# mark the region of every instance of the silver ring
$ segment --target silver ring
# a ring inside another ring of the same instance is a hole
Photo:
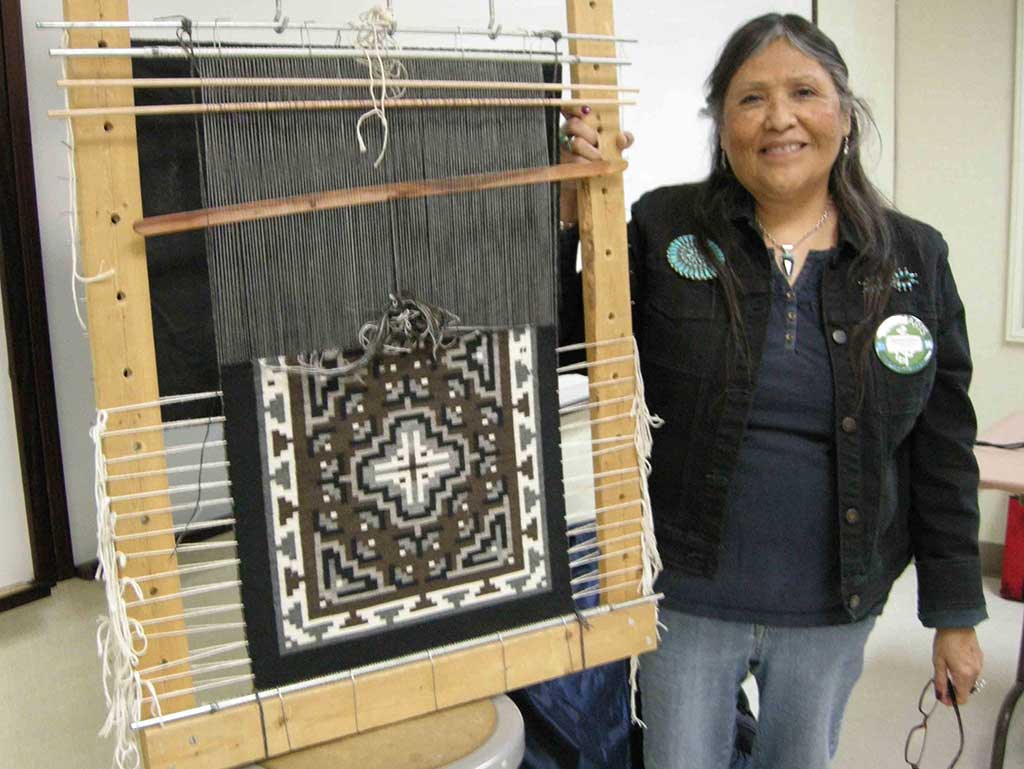
[[[562,148],[565,152],[572,153],[574,142],[576,138],[574,135],[570,135],[564,132],[560,132],[560,143]]]
[[[984,689],[987,684],[986,678],[979,677],[971,688],[970,693],[974,694]]]

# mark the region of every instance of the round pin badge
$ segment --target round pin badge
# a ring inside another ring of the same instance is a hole
[[[895,373],[908,375],[916,373],[924,369],[933,356],[935,343],[932,335],[927,326],[916,316],[904,314],[888,316],[878,327],[875,337],[875,350],[880,362]]]

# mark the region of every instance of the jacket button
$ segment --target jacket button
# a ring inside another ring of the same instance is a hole
[[[848,340],[848,336],[846,332],[842,329],[837,329],[832,332],[832,338],[835,343],[839,345],[845,344]]]
[[[860,521],[860,517],[859,512],[856,508],[848,508],[845,512],[844,517],[847,523],[851,525],[855,525]]]
[[[853,417],[848,416],[843,418],[841,425],[842,430],[847,433],[852,433],[856,431],[858,427],[857,420]]]
[[[861,598],[858,594],[854,594],[849,597],[848,601],[848,605],[850,609],[856,610],[860,606],[861,602]]]

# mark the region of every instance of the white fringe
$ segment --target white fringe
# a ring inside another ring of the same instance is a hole
[[[115,742],[114,765],[117,769],[139,769],[141,762],[139,747],[131,724],[141,718],[143,689],[153,689],[135,670],[141,656],[146,653],[147,641],[142,624],[128,616],[123,592],[129,588],[141,599],[144,593],[135,580],[128,578],[119,578],[119,570],[125,567],[128,559],[117,550],[115,528],[116,520],[106,488],[107,482],[102,443],[108,420],[108,412],[101,410],[90,433],[95,446],[95,495],[97,508],[98,562],[97,579],[103,579],[107,606],[107,616],[99,618],[97,633],[97,649],[102,661],[104,697],[109,711],[99,733],[103,737],[113,737]],[[159,715],[159,706],[155,699],[151,711],[155,717]]]
[[[654,594],[654,584],[663,567],[656,539],[647,479],[651,471],[650,457],[653,445],[652,430],[662,426],[665,422],[659,417],[650,413],[646,403],[644,385],[639,362],[639,351],[634,337],[633,343],[634,355],[635,398],[631,412],[635,419],[635,440],[638,462],[642,468],[640,483],[642,504],[642,571],[640,590],[642,595]],[[631,720],[643,728],[647,728],[637,715],[637,679],[640,663],[637,655],[630,658],[630,706]]]

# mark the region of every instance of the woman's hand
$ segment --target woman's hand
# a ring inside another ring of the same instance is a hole
[[[564,119],[560,132],[560,152],[561,162],[581,162],[598,161],[602,159],[599,147],[599,135],[596,129],[585,121],[591,110],[588,106],[584,106],[579,108],[564,108],[562,112]],[[576,186],[571,183],[562,183],[560,187],[560,220],[567,224],[575,223],[578,217],[577,213]],[[629,148],[634,143],[634,135],[629,132],[622,132],[616,138],[616,144],[620,152]]]
[[[952,704],[952,698],[947,686],[948,678],[952,679],[956,692],[958,704],[965,704],[973,691],[982,670],[984,655],[980,648],[974,628],[936,629],[933,645],[934,682],[938,698],[947,706]]]

